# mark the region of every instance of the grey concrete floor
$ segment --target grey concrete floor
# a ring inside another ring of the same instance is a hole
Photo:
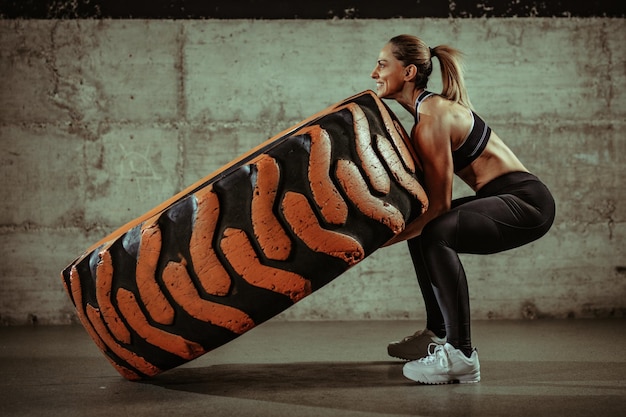
[[[189,363],[143,382],[127,382],[111,366],[80,326],[0,328],[0,416],[212,416],[521,416],[626,416],[626,319],[607,320],[492,321],[474,322],[473,339],[479,350],[482,368],[482,381],[477,384],[429,386],[415,384],[401,376],[402,362],[386,357],[386,343],[411,333],[424,324],[407,321],[311,322],[267,322],[232,342]]]

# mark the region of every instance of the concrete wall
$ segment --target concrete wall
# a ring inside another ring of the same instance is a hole
[[[352,94],[374,87],[369,75],[381,46],[393,35],[406,32],[419,35],[431,45],[449,43],[467,52],[467,83],[476,108],[519,155],[525,164],[549,184],[558,202],[558,216],[553,230],[539,242],[509,252],[488,257],[463,256],[470,284],[473,318],[570,317],[623,316],[626,309],[626,193],[623,182],[626,172],[626,50],[623,45],[626,29],[623,19],[433,19],[285,21],[5,20],[0,22],[0,173],[3,183],[0,204],[0,324],[71,323],[75,315],[58,277],[62,268],[97,240],[259,143],[308,116]],[[280,317],[285,320],[334,319],[421,319],[425,315],[405,244],[381,250]],[[409,129],[411,115],[393,107]],[[459,186],[455,196],[469,194],[469,189]]]

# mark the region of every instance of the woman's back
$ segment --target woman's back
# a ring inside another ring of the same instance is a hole
[[[449,139],[453,160],[468,157],[466,154],[458,155],[459,152],[478,152],[476,159],[461,169],[455,170],[457,175],[472,188],[476,191],[489,181],[508,172],[519,171],[528,171],[522,163],[496,133],[490,130],[485,123],[467,107],[437,95],[431,95],[420,103],[417,107],[418,112],[416,130],[413,140],[419,140],[420,130],[435,129],[446,134],[441,136]],[[484,125],[476,126],[478,120]],[[456,152],[459,158],[454,158]],[[483,150],[478,148],[484,146]]]

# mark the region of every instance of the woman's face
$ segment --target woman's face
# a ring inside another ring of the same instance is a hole
[[[376,93],[381,98],[394,98],[403,88],[405,80],[404,78],[405,68],[402,62],[397,59],[393,54],[393,45],[388,43],[380,52],[375,69],[372,71],[371,76],[376,82]]]

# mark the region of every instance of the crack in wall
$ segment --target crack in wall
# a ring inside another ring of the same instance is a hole
[[[613,215],[616,211],[617,207],[615,201],[611,199],[608,199],[603,202],[603,205],[592,206],[592,210],[598,213],[601,218],[606,219],[609,237],[609,241],[613,239],[615,224],[616,223]]]

